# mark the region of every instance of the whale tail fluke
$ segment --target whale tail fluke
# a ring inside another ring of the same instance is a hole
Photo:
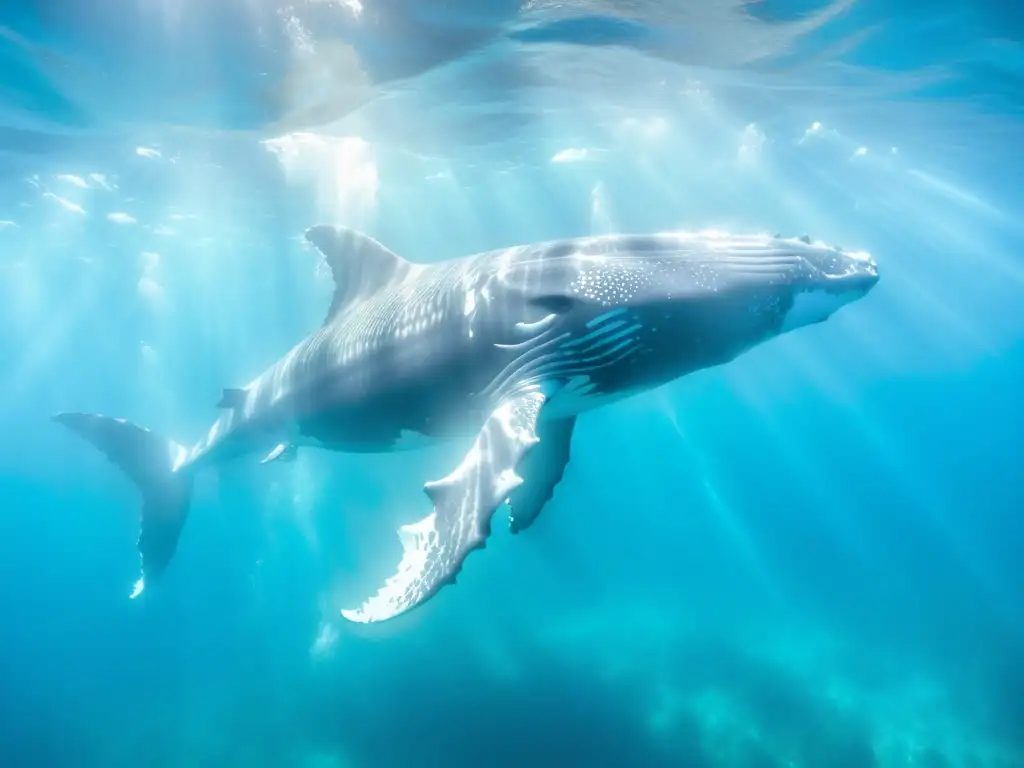
[[[142,573],[131,596],[137,598],[146,584],[159,580],[174,554],[181,531],[188,513],[192,490],[192,475],[183,467],[187,451],[183,446],[125,420],[85,413],[60,413],[51,417],[95,446],[132,479],[142,493],[141,525],[138,546],[141,558]]]

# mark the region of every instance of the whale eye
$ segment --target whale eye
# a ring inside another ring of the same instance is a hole
[[[557,314],[565,314],[571,311],[576,304],[575,300],[568,296],[556,294],[552,294],[534,297],[529,300],[530,304],[543,309],[550,313]]]

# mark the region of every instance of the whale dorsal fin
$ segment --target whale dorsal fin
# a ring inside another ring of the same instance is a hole
[[[326,325],[341,311],[376,293],[386,286],[402,278],[412,265],[369,236],[350,228],[328,225],[318,225],[305,230],[305,239],[323,255],[331,271],[335,285],[334,295],[325,321]]]
[[[245,389],[237,388],[224,388],[222,396],[216,407],[227,409],[237,409],[242,408],[246,405],[247,394]]]

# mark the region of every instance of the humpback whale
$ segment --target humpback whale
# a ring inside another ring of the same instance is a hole
[[[52,417],[102,451],[141,489],[140,574],[132,597],[163,576],[178,545],[196,474],[247,455],[285,462],[309,447],[348,452],[389,452],[464,436],[470,450],[447,476],[425,483],[424,517],[398,530],[403,553],[393,575],[376,592],[342,616],[357,623],[386,621],[422,604],[454,580],[468,554],[485,545],[496,510],[507,504],[512,532],[521,533],[535,521],[564,474],[576,418],[591,409],[660,386],[698,370],[727,363],[754,346],[790,330],[823,321],[841,307],[866,295],[879,280],[876,262],[867,252],[846,250],[802,237],[695,232],[594,236],[523,245],[430,264],[408,262],[368,235],[341,226],[315,225],[303,237],[322,254],[333,275],[334,295],[322,325],[244,387],[224,389],[219,414],[205,436],[189,448],[121,419],[86,413],[60,413]]]

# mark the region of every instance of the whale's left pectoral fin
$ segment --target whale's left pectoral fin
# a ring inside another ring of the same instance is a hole
[[[404,553],[395,573],[378,592],[356,609],[341,611],[346,620],[363,623],[378,622],[398,616],[425,602],[447,584],[453,583],[468,553],[485,545],[493,514],[523,481],[517,472],[521,461],[538,441],[537,430],[539,415],[546,398],[539,390],[531,390],[506,400],[492,412],[460,465],[444,479],[426,484],[424,490],[433,502],[434,511],[419,522],[401,527],[398,531]]]
[[[561,480],[570,459],[570,446],[576,418],[551,419],[541,424],[538,432],[539,444],[522,461],[519,471],[525,481],[509,495],[510,529],[513,534],[519,533],[528,528],[536,519],[552,497],[556,487]]]

